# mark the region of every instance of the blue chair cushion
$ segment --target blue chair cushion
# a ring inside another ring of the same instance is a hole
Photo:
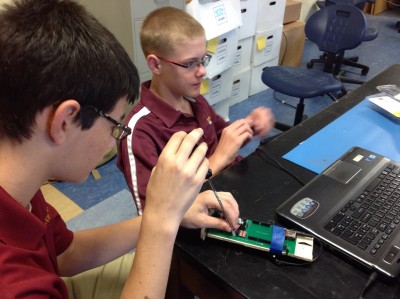
[[[340,92],[342,89],[342,83],[333,76],[332,74],[324,72],[320,70],[310,69],[304,69],[286,66],[273,66],[271,67],[266,67],[263,71],[261,78],[264,84],[268,86],[274,90],[287,95],[300,98],[310,98],[336,92]]]

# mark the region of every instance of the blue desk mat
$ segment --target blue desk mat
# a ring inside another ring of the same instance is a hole
[[[319,174],[335,161],[349,149],[353,146],[358,146],[382,155],[396,161],[400,161],[400,125],[392,121],[373,109],[371,103],[366,99],[354,107],[307,139],[283,156],[286,159]]]

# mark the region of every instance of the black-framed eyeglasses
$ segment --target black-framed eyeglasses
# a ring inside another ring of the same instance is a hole
[[[209,63],[212,57],[211,55],[207,54],[203,57],[202,57],[200,61],[190,61],[185,63],[181,63],[175,62],[165,58],[157,56],[157,58],[163,61],[179,66],[186,69],[191,70],[197,69],[200,65],[203,65],[203,67],[206,67]]]
[[[119,122],[107,114],[103,112],[95,107],[91,106],[94,110],[95,111],[102,117],[113,123],[115,126],[112,127],[112,136],[117,140],[121,140],[125,138],[132,133],[132,132],[131,128]]]

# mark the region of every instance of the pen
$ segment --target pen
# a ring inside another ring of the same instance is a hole
[[[229,218],[228,218],[226,213],[222,202],[211,180],[212,173],[210,168],[207,174],[206,178],[208,178],[208,182],[219,204],[225,219],[229,224],[232,230],[232,232],[231,230],[232,236],[236,236],[235,230]]]

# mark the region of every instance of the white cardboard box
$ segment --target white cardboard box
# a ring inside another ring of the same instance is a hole
[[[192,0],[191,2],[185,5],[185,10],[197,20],[201,23],[205,30],[207,41],[239,27],[242,26],[242,22],[240,6],[240,0]]]
[[[208,53],[212,56],[209,64],[206,68],[206,78],[212,78],[218,74],[233,66],[237,49],[238,43],[238,29],[234,29],[211,40],[207,41],[207,49]]]
[[[249,37],[241,40],[239,40],[233,64],[234,72],[238,73],[250,67],[251,65],[251,60],[253,41],[253,36]]]
[[[251,71],[250,67],[245,70],[239,73],[234,74],[233,76],[232,91],[229,104],[231,106],[240,102],[248,98],[249,97],[250,81]]]
[[[211,106],[221,101],[226,98],[230,97],[232,89],[233,75],[233,70],[234,69],[230,68],[222,73],[217,75],[212,78],[204,78],[202,82],[201,93],[206,99]]]
[[[268,66],[277,66],[278,64],[279,57],[276,57],[276,58],[265,63],[257,66],[253,66],[251,69],[251,74],[250,85],[249,96],[250,96],[265,90],[269,88],[263,83],[261,79],[262,73],[264,68]]]
[[[226,121],[229,121],[229,109],[230,105],[229,98],[225,99],[223,99],[223,100],[213,105],[212,106],[213,110]]]
[[[258,4],[258,8],[256,26],[256,33],[265,31],[271,28],[279,25],[283,25],[284,13],[285,12],[286,0],[259,0]]]
[[[279,57],[280,48],[282,36],[283,25],[279,25],[275,27],[260,33],[256,33],[253,40],[252,53],[252,62],[253,66],[259,65],[276,58]]]
[[[260,0],[240,0],[240,4],[242,21],[242,26],[240,26],[239,31],[239,39],[243,39],[254,35],[256,30],[257,13],[258,5],[258,1]]]

